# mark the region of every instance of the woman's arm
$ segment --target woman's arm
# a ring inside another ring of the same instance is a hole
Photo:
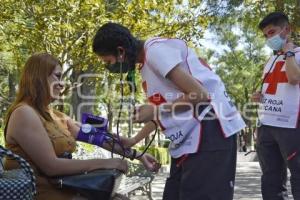
[[[126,146],[121,146],[117,143],[115,143],[113,147],[111,142],[107,141],[106,143],[105,141],[101,147],[109,151],[113,151],[118,154],[125,157],[133,159],[136,158],[150,171],[156,172],[160,167],[160,165],[155,158],[151,155],[147,153],[141,156],[141,152],[137,152],[136,150],[130,148],[126,148]],[[154,123],[151,122],[145,126],[139,134],[138,138],[137,136],[137,141],[142,139],[148,135],[153,131],[155,127]],[[76,122],[73,120],[68,120],[67,123],[69,131],[77,138],[78,133],[80,129],[80,124]],[[122,142],[124,138],[120,136],[121,142]],[[128,139],[130,138],[125,138]]]
[[[139,155],[135,150],[128,148],[124,149],[126,148],[122,146],[116,142],[113,143],[112,141],[108,140],[106,142],[105,140],[101,146],[101,147],[111,152],[114,151],[114,153],[115,153],[128,158],[133,158]],[[76,122],[73,120],[69,120],[67,121],[68,129],[71,133],[73,135],[74,135],[76,139],[80,129],[80,125]],[[111,135],[111,137],[116,137],[115,135]],[[98,134],[102,134],[100,133],[95,133]]]
[[[7,131],[7,137],[8,137],[20,145],[21,147],[29,156],[42,172],[49,176],[76,174],[101,168],[116,168],[126,172],[127,170],[127,163],[120,159],[104,159],[82,160],[74,160],[70,159],[58,158],[56,155],[49,137],[39,117],[35,112],[30,106],[25,105],[18,108],[13,112],[10,118]]]

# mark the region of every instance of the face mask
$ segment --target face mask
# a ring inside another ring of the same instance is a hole
[[[266,42],[267,46],[268,46],[273,50],[277,51],[283,48],[284,44],[286,43],[286,39],[284,39],[280,37],[280,33],[268,39],[267,40]]]
[[[135,71],[133,67],[130,67],[129,63],[127,62],[123,62],[122,65],[122,73],[128,73],[127,76],[126,81],[131,82],[131,84],[129,84],[129,87],[131,92],[135,92],[136,90],[135,75]],[[120,63],[119,61],[114,64],[110,64],[106,65],[106,69],[109,70],[110,73],[121,73],[121,69],[120,71],[121,65],[121,61]]]
[[[130,67],[129,63],[127,62],[122,62],[122,63],[118,61],[116,63],[112,64],[108,64],[106,67],[107,71],[108,69],[110,73],[127,73],[130,69],[131,71],[133,67]],[[122,72],[121,69],[121,64],[122,66]]]

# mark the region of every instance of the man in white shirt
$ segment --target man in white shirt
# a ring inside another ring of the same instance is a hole
[[[163,132],[171,141],[169,148],[172,159],[170,175],[166,182],[163,198],[165,200],[188,200],[213,199],[232,200],[235,179],[236,157],[236,139],[235,134],[245,127],[245,124],[236,108],[231,101],[221,80],[196,54],[185,42],[179,39],[153,38],[143,41],[136,39],[127,28],[119,24],[107,23],[98,29],[93,42],[93,51],[98,55],[100,59],[109,64],[106,68],[113,73],[125,73],[137,69],[136,64],[140,64],[139,70],[141,74],[143,88],[150,103],[138,107],[133,120],[137,123],[144,123],[148,134],[155,128],[154,124],[159,124]],[[211,121],[207,118],[211,116]]]
[[[266,64],[263,73],[263,79],[260,91],[253,95],[253,100],[260,103],[257,140],[257,151],[263,175],[261,181],[263,200],[284,200],[288,199],[286,184],[287,178],[287,166],[291,173],[291,180],[292,192],[295,200],[300,200],[300,132],[299,121],[300,99],[300,48],[297,47],[290,38],[291,30],[288,18],[284,13],[278,12],[273,12],[268,15],[260,22],[259,27],[263,33],[267,41],[267,45],[275,52]]]

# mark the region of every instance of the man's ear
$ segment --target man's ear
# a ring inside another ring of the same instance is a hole
[[[285,29],[286,29],[286,33],[289,34],[291,34],[292,30],[291,26],[289,25],[287,25]]]
[[[120,61],[124,61],[125,53],[125,49],[123,47],[119,46],[118,48],[117,46],[118,56],[118,60]]]

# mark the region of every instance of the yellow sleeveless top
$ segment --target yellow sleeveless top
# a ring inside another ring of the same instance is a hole
[[[50,139],[56,154],[59,157],[61,157],[67,153],[71,153],[75,151],[76,147],[76,141],[68,130],[67,125],[66,115],[65,114],[55,110],[51,110],[50,113],[51,116],[54,120],[54,122],[47,121],[39,115],[44,127],[46,130]],[[29,162],[34,171],[36,178],[37,189],[37,193],[36,200],[66,200],[71,199],[76,195],[71,191],[58,189],[50,183],[50,179],[40,171],[36,165],[32,161],[29,154],[28,156],[18,144],[9,144],[6,142],[5,147],[18,155],[19,155]],[[17,161],[6,158],[4,165],[5,169],[14,169],[19,168]],[[21,106],[23,104],[19,104],[16,108]]]

